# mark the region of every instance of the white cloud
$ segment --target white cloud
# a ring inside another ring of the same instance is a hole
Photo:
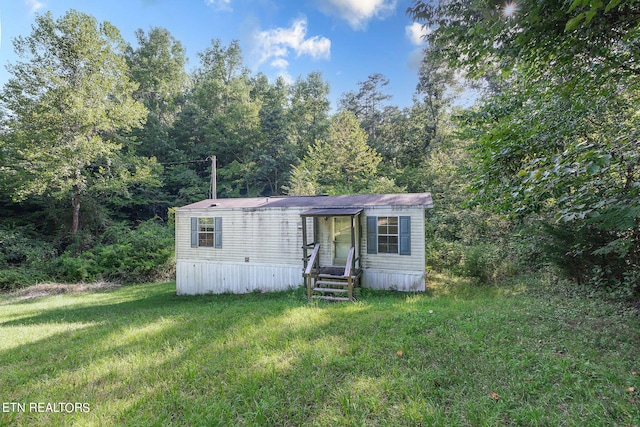
[[[427,27],[423,27],[423,25],[418,23],[414,23],[410,25],[405,27],[405,33],[407,37],[408,37],[412,44],[419,46],[425,43],[424,37],[430,34],[431,30]]]
[[[365,29],[368,22],[373,18],[377,18],[382,19],[394,12],[396,8],[397,0],[318,0],[319,8],[325,13],[347,21],[354,30],[361,30]]]
[[[258,65],[266,62],[272,58],[271,64],[277,68],[282,68],[287,63],[286,59],[292,51],[298,57],[305,55],[309,56],[314,59],[329,59],[330,55],[331,41],[327,38],[320,36],[306,37],[307,33],[307,22],[305,17],[294,21],[290,28],[280,28],[264,31],[258,31],[254,33],[254,40],[259,58]]]
[[[288,67],[289,63],[288,61],[282,58],[276,58],[269,64],[274,68],[285,70]]]
[[[207,5],[212,6],[214,9],[222,11],[229,11],[229,12],[233,11],[232,7],[231,6],[231,0],[205,0]]]
[[[25,4],[29,9],[30,13],[35,13],[37,12],[45,6],[44,3],[41,2],[37,0],[25,0]]]

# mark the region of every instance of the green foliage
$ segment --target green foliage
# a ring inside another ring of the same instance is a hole
[[[42,271],[34,268],[17,266],[19,267],[7,267],[0,269],[0,292],[5,291],[10,291],[29,286],[46,281],[47,277]]]
[[[0,268],[12,265],[33,266],[37,266],[51,258],[55,252],[53,246],[36,238],[37,234],[31,227],[17,227],[13,225],[0,225]]]
[[[307,152],[309,147],[317,140],[325,140],[329,125],[330,102],[328,96],[330,91],[329,84],[325,82],[319,72],[312,72],[305,78],[300,77],[290,86],[290,101],[291,105],[288,111],[288,118],[291,129],[291,134],[297,148],[296,157],[301,160]]]
[[[332,119],[327,139],[323,141],[318,141],[310,147],[307,154],[299,166],[293,169],[289,194],[302,195],[327,193],[332,194],[360,193],[367,192],[377,172],[377,167],[381,160],[380,155],[367,145],[367,136],[352,113],[344,112],[335,115]]]
[[[94,185],[111,184],[117,190],[136,175],[137,167],[122,169],[117,161],[123,145],[113,136],[116,131],[126,131],[143,124],[146,111],[143,105],[131,97],[137,85],[128,78],[126,64],[122,55],[124,43],[117,29],[108,23],[98,24],[94,18],[72,10],[56,21],[50,13],[37,16],[32,32],[28,37],[17,37],[14,42],[16,53],[24,60],[8,67],[12,75],[0,94],[1,107],[11,112],[3,118],[2,124],[6,130],[5,141],[9,160],[2,172],[12,175],[17,181],[12,193],[15,200],[23,200],[30,195],[47,193],[62,198],[73,196],[73,222],[71,228],[73,235],[78,231],[80,203],[83,196],[94,191]]]
[[[367,134],[369,144],[376,147],[376,141],[379,136],[377,130],[383,119],[384,103],[393,96],[385,93],[385,89],[389,84],[389,80],[383,75],[379,73],[375,73],[368,76],[367,80],[358,83],[359,88],[358,92],[350,92],[343,94],[339,102],[341,110],[350,112],[354,114]]]
[[[67,251],[51,263],[50,272],[56,279],[68,282],[82,281],[83,282],[101,279],[118,281],[127,283],[148,281],[165,276],[171,271],[173,262],[173,237],[172,230],[152,219],[144,222],[132,229],[123,224],[118,224],[108,227],[102,236],[102,241],[93,248],[77,254],[72,251]]]
[[[640,282],[636,280],[640,273],[640,264],[636,261],[637,255],[628,253],[635,249],[624,239],[617,239],[618,235],[615,231],[604,231],[596,227],[583,226],[570,223],[563,223],[555,225],[549,225],[544,228],[550,238],[544,249],[549,261],[555,265],[567,276],[572,278],[581,284],[610,297],[633,297],[640,294]]]
[[[417,1],[409,13],[434,29],[428,37],[439,56],[471,78],[484,79],[488,91],[477,108],[462,117],[463,138],[472,141],[475,200],[482,206],[513,217],[525,218],[539,215],[561,228],[565,227],[583,235],[599,236],[598,244],[582,245],[576,252],[570,243],[559,249],[566,265],[575,262],[588,272],[602,264],[594,263],[599,255],[617,254],[624,269],[614,268],[598,277],[608,276],[615,282],[633,273],[640,260],[640,194],[638,141],[640,93],[637,77],[639,32],[637,8],[630,2],[610,5],[605,13],[596,13],[604,4],[576,0],[572,6],[553,0],[519,2],[511,15],[483,1],[467,0],[461,4],[453,2],[428,3]],[[579,25],[574,9],[590,7],[582,17],[586,25]]]
[[[34,284],[45,280],[46,276],[42,267],[56,255],[53,245],[40,239],[32,227],[27,226],[17,227],[13,224],[0,225],[0,291],[10,290]]]

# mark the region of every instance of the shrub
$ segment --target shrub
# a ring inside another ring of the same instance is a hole
[[[37,238],[37,233],[29,227],[11,227],[6,225],[0,227],[0,266],[4,267],[11,266],[20,266],[24,267],[33,266],[38,266],[55,255],[55,251],[52,244]]]
[[[597,228],[583,223],[571,224],[563,223],[558,225],[548,226],[544,229],[550,237],[549,242],[545,247],[545,252],[548,260],[556,266],[564,276],[576,281],[579,285],[586,286],[590,292],[599,292],[614,297],[634,298],[640,296],[640,250],[637,235],[633,233],[626,234],[608,230],[601,230]]]
[[[97,279],[99,275],[96,268],[96,264],[91,253],[86,253],[76,256],[71,252],[67,251],[52,261],[49,265],[49,273],[52,278],[65,282],[78,282],[91,281]]]
[[[42,271],[31,268],[21,267],[10,267],[6,268],[0,269],[0,291],[8,291],[32,285],[38,282],[45,281],[47,276]]]
[[[48,271],[51,277],[64,282],[92,281],[100,279],[119,281],[127,283],[149,281],[167,276],[172,269],[173,251],[173,239],[172,230],[154,220],[150,220],[140,224],[137,228],[132,229],[125,224],[115,224],[108,227],[99,239],[100,243],[89,249],[78,253],[69,250],[50,262]]]

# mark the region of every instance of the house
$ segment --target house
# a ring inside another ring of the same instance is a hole
[[[429,193],[409,194],[265,197],[205,200],[179,208],[176,212],[176,283],[178,294],[240,293],[283,290],[307,283],[309,295],[335,299],[353,299],[352,286],[407,291],[421,291],[425,289],[425,210],[434,206]]]

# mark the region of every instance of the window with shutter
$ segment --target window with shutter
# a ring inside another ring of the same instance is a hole
[[[222,248],[222,217],[217,217],[201,218],[193,217],[191,220],[191,247],[207,247]]]
[[[378,217],[372,216],[367,216],[367,253],[370,254],[390,254],[411,255],[411,216],[382,216]]]

